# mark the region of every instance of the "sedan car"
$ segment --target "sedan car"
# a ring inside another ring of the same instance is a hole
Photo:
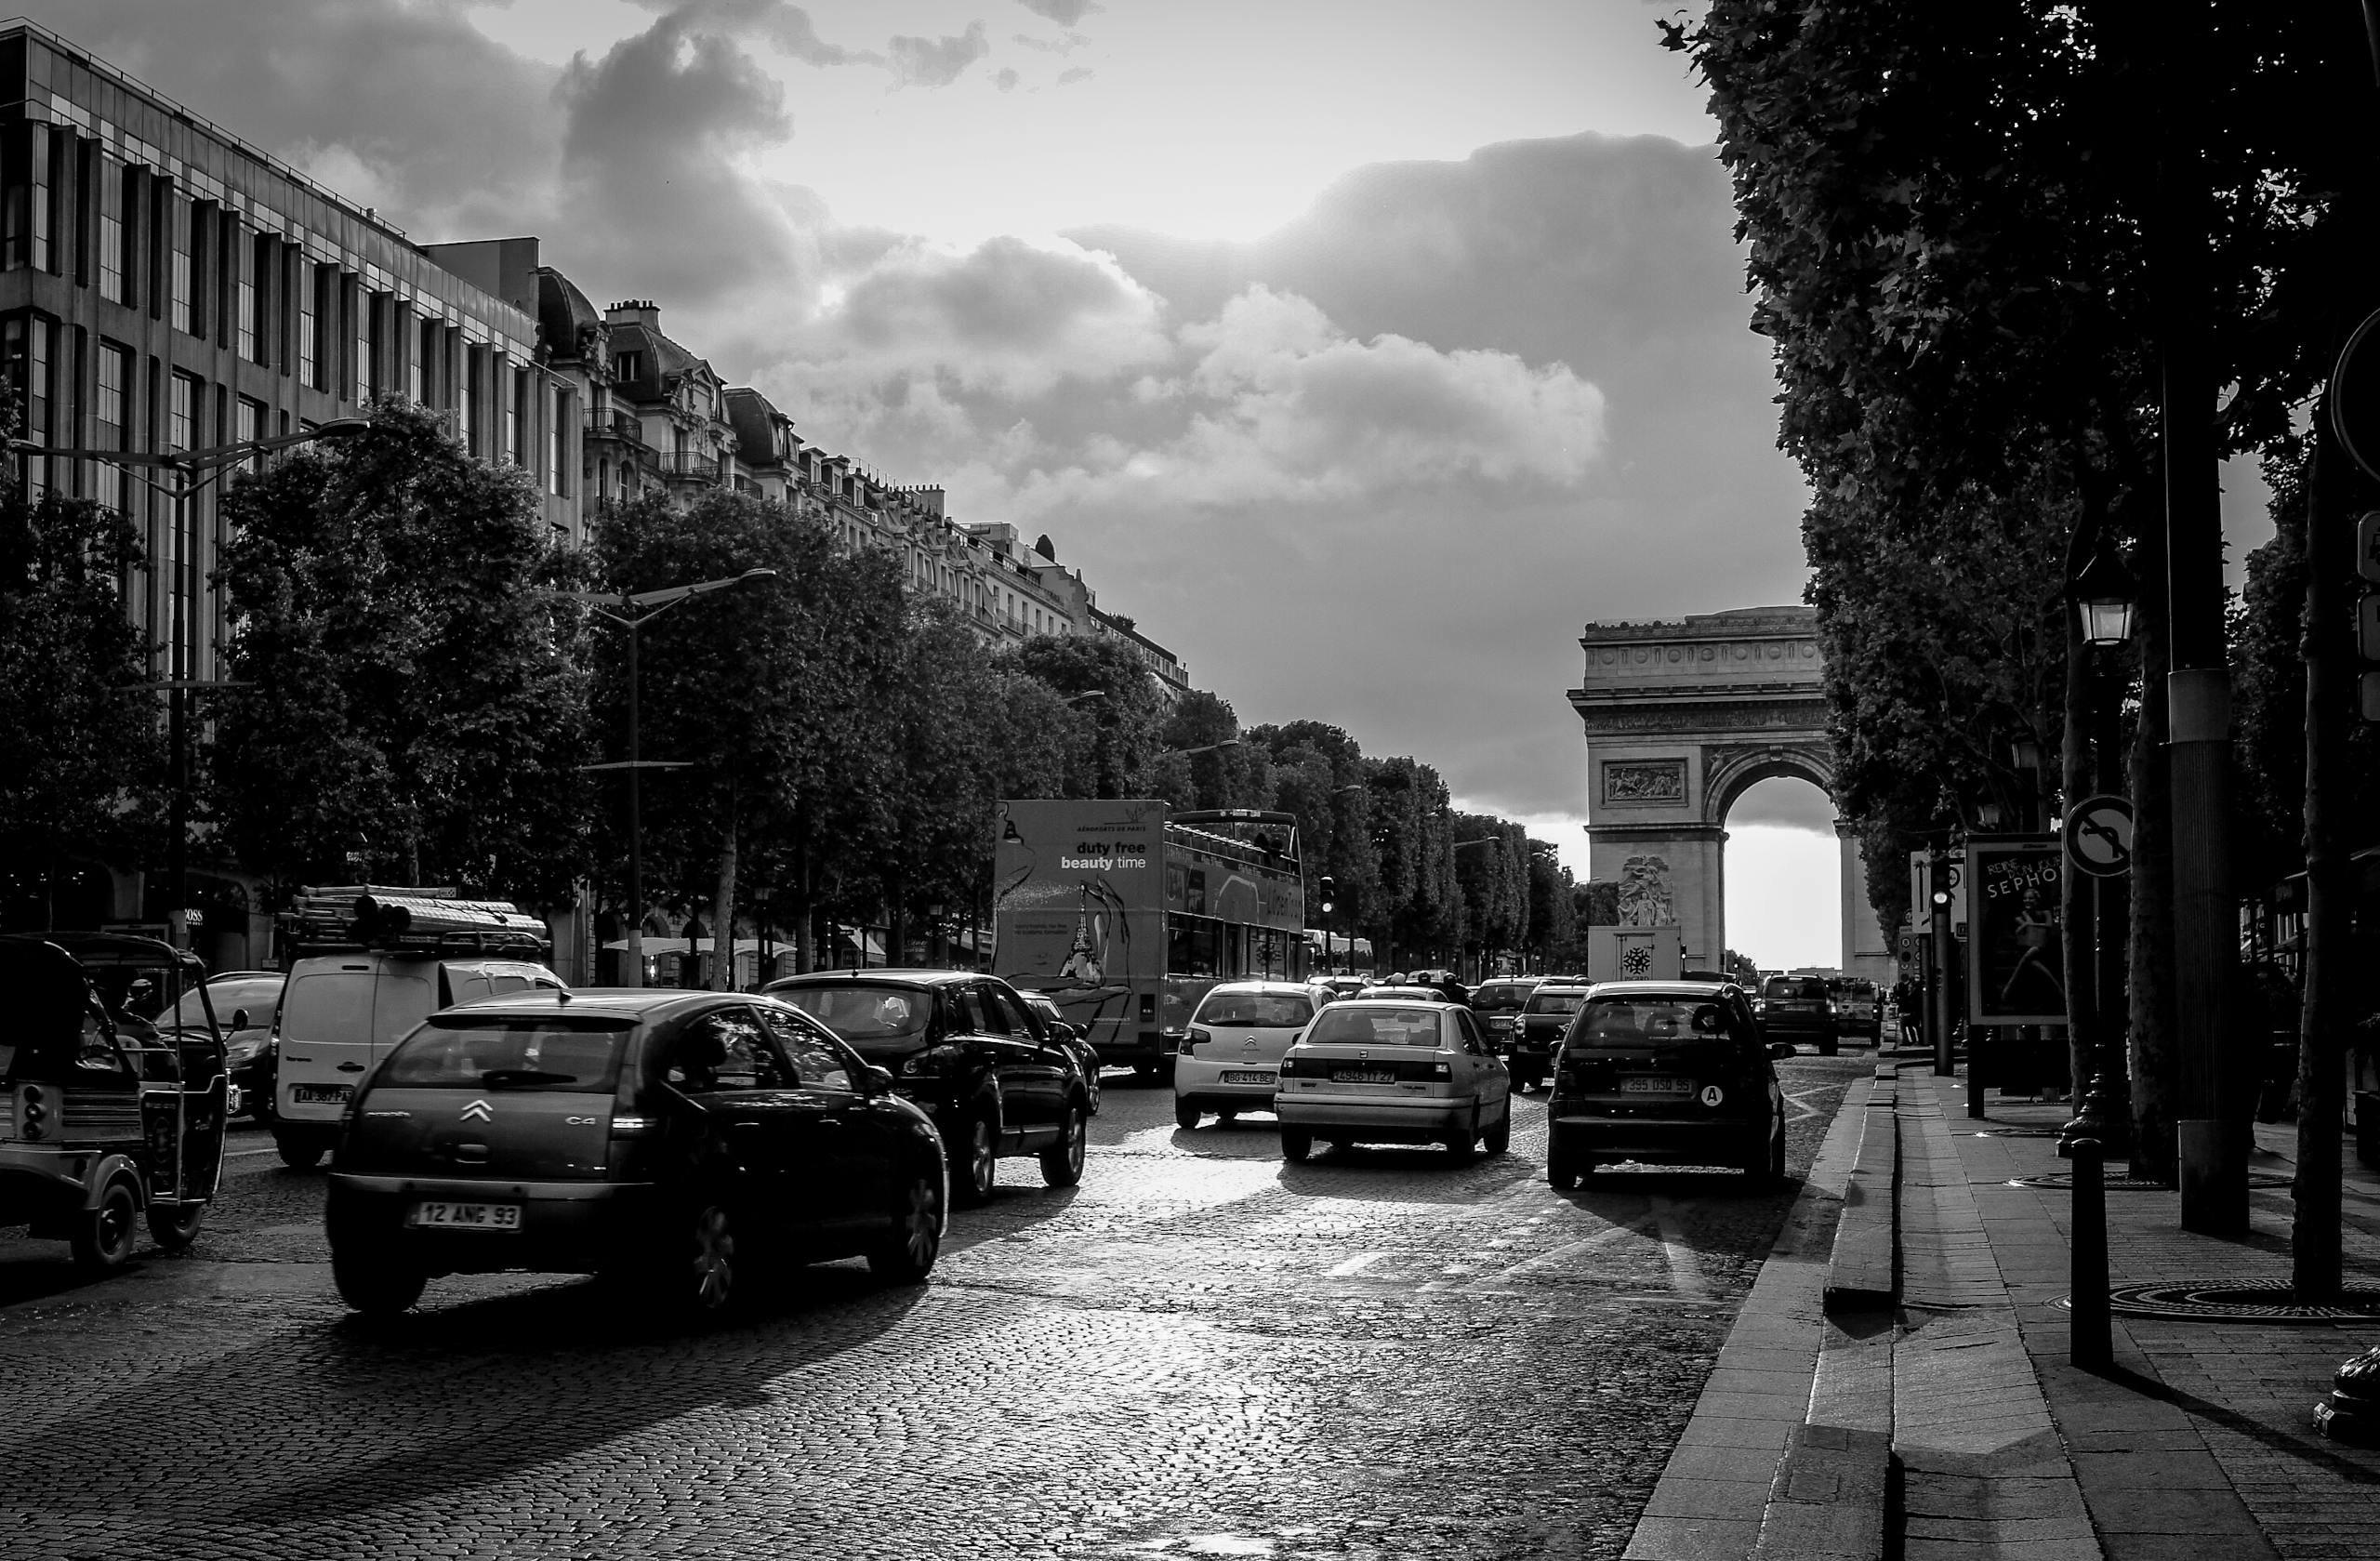
[[[1525,1091],[1545,1081],[1552,1071],[1554,1053],[1588,988],[1587,983],[1548,979],[1535,987],[1508,1029],[1505,1052],[1516,1087]]]
[[[1295,1163],[1308,1158],[1317,1139],[1340,1146],[1363,1142],[1443,1144],[1459,1158],[1483,1144],[1491,1155],[1505,1152],[1512,1133],[1510,1074],[1488,1048],[1474,1016],[1464,1006],[1438,1001],[1357,998],[1325,1008],[1282,1058],[1274,1110],[1280,1122],[1283,1158]]]
[[[1562,1042],[1549,1104],[1548,1180],[1566,1191],[1599,1164],[1629,1159],[1657,1163],[1734,1166],[1766,1183],[1785,1176],[1784,1103],[1769,1049],[1763,1044],[1741,989],[1727,983],[1610,982],[1588,990]]]
[[[258,1121],[271,1120],[275,1052],[274,1025],[285,978],[284,972],[243,971],[220,973],[205,982],[205,997],[225,1043],[230,1079],[239,1091],[241,1112]],[[160,1020],[160,1025],[202,1027],[205,1022],[199,994],[194,991],[183,995],[170,1020]]]
[[[1783,1042],[1805,1038],[1814,1041],[1820,1055],[1835,1055],[1839,1049],[1840,1025],[1827,980],[1817,977],[1771,976],[1764,983],[1758,1022],[1765,1037]]]
[[[746,1289],[757,1255],[812,1261],[863,1253],[878,1275],[900,1283],[921,1281],[939,1254],[948,1189],[940,1142],[929,1118],[820,1024],[773,999],[671,989],[558,991],[488,1000],[435,1012],[404,1036],[364,1079],[347,1107],[331,1171],[325,1216],[336,1285],[350,1306],[373,1315],[404,1311],[438,1275],[509,1270],[602,1274],[671,1312],[716,1314]]]
[[[1034,1015],[1039,1018],[1045,1032],[1072,1053],[1083,1072],[1088,1113],[1096,1118],[1101,1108],[1101,1062],[1096,1049],[1064,1018],[1056,1001],[1044,991],[1018,986],[1015,991]]]
[[[1045,1032],[1019,992],[1005,980],[967,972],[916,969],[869,969],[814,972],[772,982],[762,989],[826,1024],[869,1062],[891,1071],[897,1091],[930,1115],[949,1150],[953,1188],[966,1201],[980,1203],[991,1197],[1000,1158],[1036,1156],[1046,1184],[1062,1187],[1078,1184],[1085,1165],[1089,1088],[1073,1051]]]
[[[1484,1032],[1500,1052],[1506,1051],[1514,1026],[1529,996],[1540,983],[1535,977],[1505,977],[1484,982],[1472,991],[1470,1006],[1482,1022]]]
[[[1327,990],[1304,984],[1259,980],[1224,983],[1209,991],[1193,1013],[1174,1063],[1175,1119],[1181,1130],[1195,1130],[1208,1111],[1228,1123],[1243,1110],[1273,1110],[1279,1060],[1329,1000]]]

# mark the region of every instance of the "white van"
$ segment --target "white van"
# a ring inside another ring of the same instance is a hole
[[[514,959],[466,956],[442,958],[432,952],[361,950],[301,957],[292,964],[275,1022],[277,1065],[274,1134],[281,1159],[292,1168],[311,1168],[336,1144],[340,1117],[356,1086],[391,1046],[430,1013],[454,1004],[541,989],[561,990],[567,985],[544,964]]]

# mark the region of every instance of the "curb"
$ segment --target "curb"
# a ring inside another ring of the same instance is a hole
[[[1806,1446],[1812,1394],[1829,1329],[1821,1302],[1839,1209],[1860,1144],[1876,1080],[1856,1080],[1839,1107],[1797,1197],[1719,1355],[1717,1364],[1624,1551],[1624,1561],[1738,1561],[1753,1554],[1790,1454]],[[1796,1488],[1813,1491],[1840,1472],[1820,1459]],[[1848,1509],[1858,1501],[1839,1482],[1831,1500]],[[1879,1532],[1885,1506],[1880,1492],[1872,1502]],[[1821,1437],[1812,1455],[1833,1452]]]
[[[1862,1117],[1859,1144],[1844,1191],[1842,1215],[1835,1236],[1822,1298],[1827,1314],[1889,1310],[1898,1294],[1900,1263],[1898,1206],[1900,1147],[1897,1070],[1879,1062]]]

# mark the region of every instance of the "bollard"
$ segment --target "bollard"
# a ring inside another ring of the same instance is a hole
[[[2084,1138],[2071,1144],[2069,1154],[2072,1168],[2069,1247],[2070,1363],[2080,1369],[2106,1369],[2112,1361],[2104,1174],[2104,1146],[2098,1140]]]

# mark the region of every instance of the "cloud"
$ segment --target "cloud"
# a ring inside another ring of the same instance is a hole
[[[1018,73],[1012,67],[1003,67],[992,79],[997,88],[1004,93],[1012,91],[1019,84],[1021,79]]]
[[[1074,67],[1063,72],[1056,79],[1059,86],[1067,86],[1091,77],[1095,73],[1090,68],[1084,67]]]
[[[971,64],[986,55],[989,46],[982,21],[971,22],[964,34],[931,39],[904,35],[893,36],[888,46],[898,86],[942,86],[950,85]]]
[[[1104,8],[1095,0],[1018,0],[1025,8],[1060,25],[1071,28],[1078,24],[1083,16]]]
[[[698,29],[759,38],[775,50],[816,67],[887,63],[882,56],[846,48],[821,41],[807,10],[781,0],[638,0],[648,8],[663,12],[667,21],[689,30]]]

